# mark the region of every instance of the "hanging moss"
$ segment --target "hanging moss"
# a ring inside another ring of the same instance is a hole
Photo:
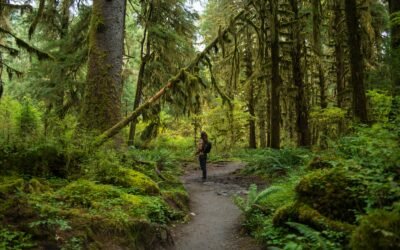
[[[394,211],[390,212],[383,210],[376,210],[370,214],[362,217],[360,225],[356,228],[352,235],[351,240],[351,245],[352,249],[359,250],[371,250],[380,249],[391,250],[400,249],[400,215],[399,211]]]
[[[335,168],[330,169],[325,169],[317,170],[303,177],[295,188],[297,195],[297,200],[315,209],[325,216],[332,219],[345,221],[351,223],[355,221],[355,211],[362,211],[364,204],[361,193],[357,193],[356,191],[360,192],[362,185],[355,180],[351,178],[352,173],[343,169]],[[352,189],[352,187],[357,187],[357,189]]]

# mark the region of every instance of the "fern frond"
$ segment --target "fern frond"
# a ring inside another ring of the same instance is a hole
[[[246,212],[247,211],[251,208],[254,203],[255,200],[257,196],[257,186],[255,184],[251,184],[249,188],[249,192],[247,196],[246,208]]]
[[[327,240],[321,236],[320,236],[319,232],[308,226],[300,223],[292,222],[287,222],[286,224],[300,232],[303,235],[307,238],[313,243],[318,245],[319,246],[321,250],[329,250],[331,249],[326,243]]]
[[[253,203],[254,204],[258,202],[260,200],[265,198],[269,195],[277,191],[281,190],[281,188],[276,186],[272,186],[270,187],[265,189],[258,194],[255,199]]]

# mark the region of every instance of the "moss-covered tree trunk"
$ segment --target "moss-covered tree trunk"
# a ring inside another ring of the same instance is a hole
[[[121,109],[122,79],[121,74],[123,61],[122,60],[123,52],[125,9],[126,4],[125,0],[93,0],[91,24],[89,34],[89,55],[87,79],[81,119],[81,123],[83,127],[94,130],[104,131],[116,124],[121,118]]]
[[[246,49],[244,57],[245,65],[245,73],[248,83],[248,94],[247,103],[248,111],[250,116],[249,123],[249,148],[257,148],[256,139],[256,135],[255,112],[255,96],[254,98],[255,91],[255,87],[254,82],[251,78],[253,74],[253,66],[252,43],[253,45],[252,35],[247,28],[246,40],[247,38],[246,45]]]
[[[391,49],[392,53],[391,58],[392,56],[392,83],[393,87],[392,94],[395,97],[400,96],[400,68],[399,70],[400,62],[400,24],[393,24],[391,30]],[[394,97],[390,114],[390,120],[394,120],[396,115],[399,111],[400,107],[399,98],[395,98]],[[389,9],[390,15],[400,11],[400,0],[389,0]]]
[[[301,37],[301,27],[300,23],[299,14],[298,1],[290,0],[290,2],[294,16],[294,21],[292,25],[292,36],[293,44],[291,53],[292,61],[292,71],[294,83],[297,89],[296,102],[296,117],[298,146],[311,146],[311,138],[309,126],[309,115],[307,101],[305,93],[306,91],[305,85],[303,81],[304,74],[301,65],[301,52],[303,45],[303,40]]]
[[[313,26],[313,42],[314,52],[316,56],[317,62],[318,80],[318,84],[320,88],[320,105],[322,109],[326,108],[328,104],[327,101],[326,86],[325,81],[325,77],[323,69],[323,56],[321,36],[322,16],[321,18],[322,11],[321,0],[312,0]]]
[[[150,56],[150,41],[149,41],[147,29],[145,29],[143,39],[141,43],[141,62],[140,66],[137,80],[136,91],[133,110],[137,109],[139,106],[142,100],[142,95],[144,84],[144,80],[145,70],[148,59]],[[133,120],[130,125],[130,129],[128,141],[128,145],[131,146],[134,144],[134,140],[135,136],[137,120]],[[144,46],[146,46],[146,52],[144,52]]]
[[[367,109],[366,100],[365,88],[364,83],[364,68],[363,57],[361,51],[361,44],[359,24],[359,18],[357,8],[357,0],[345,0],[345,13],[346,21],[348,32],[348,42],[350,58],[351,74],[351,81],[353,96],[353,110],[355,118],[359,120],[362,123],[368,123]]]
[[[280,148],[280,122],[281,118],[280,99],[280,89],[281,81],[279,65],[280,65],[280,58],[279,35],[278,7],[278,0],[270,0],[271,22],[271,58],[272,62],[271,73],[271,110],[270,114],[271,120],[271,147],[278,149]]]
[[[339,0],[334,3],[334,24],[333,31],[334,29],[335,52],[336,79],[336,100],[338,108],[344,108],[345,81],[345,47],[343,35],[345,31],[344,23],[343,4],[343,0]],[[344,129],[344,122],[340,121],[338,125],[339,127],[339,133],[342,133]]]

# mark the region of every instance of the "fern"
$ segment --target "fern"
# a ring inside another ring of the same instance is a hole
[[[327,240],[324,237],[320,236],[319,232],[306,225],[300,223],[292,222],[287,222],[286,224],[300,232],[303,235],[308,239],[314,244],[318,245],[318,249],[325,250],[329,250],[334,249],[334,248],[326,244]]]
[[[249,189],[249,194],[248,192],[247,200],[245,201],[241,198],[237,198],[236,200],[237,205],[246,213],[250,212],[254,206],[256,204],[261,200],[265,198],[269,195],[276,191],[280,190],[280,188],[275,186],[270,187],[258,193],[257,190],[257,186],[254,184],[252,184]]]

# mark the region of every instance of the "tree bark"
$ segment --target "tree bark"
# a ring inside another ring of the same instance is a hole
[[[397,63],[396,67],[400,61],[400,25],[392,25],[391,30],[391,38],[392,60],[392,65]],[[398,68],[392,66],[393,96],[399,96],[400,94],[400,72]],[[392,14],[397,13],[395,12],[400,12],[400,1],[396,0],[389,0],[389,13]]]
[[[139,70],[136,88],[136,92],[134,101],[134,105],[133,110],[137,109],[139,106],[142,100],[142,94],[144,82],[144,78],[145,70],[148,59],[150,55],[150,43],[148,35],[147,28],[144,31],[144,33],[143,38],[141,42],[141,62]],[[130,128],[128,142],[128,146],[132,146],[134,143],[135,134],[136,130],[137,120],[133,120],[130,125]],[[146,46],[146,52],[144,52],[144,46]]]
[[[335,55],[336,77],[336,98],[337,106],[342,109],[344,108],[344,103],[345,87],[346,89],[345,82],[345,47],[343,35],[345,31],[344,23],[343,4],[343,0],[339,0],[334,2],[334,7],[333,5],[334,13],[334,24],[333,24],[335,47]],[[339,121],[338,125],[338,129],[339,135],[343,133],[345,125],[343,121]]]
[[[355,118],[359,120],[362,123],[368,123],[367,109],[366,100],[365,88],[364,83],[364,72],[363,57],[361,53],[361,46],[359,24],[359,20],[356,0],[345,0],[345,11],[346,21],[348,32],[348,41],[350,58],[351,74],[351,83],[353,91],[353,110]]]
[[[303,73],[301,65],[301,52],[303,45],[303,41],[301,37],[301,27],[299,18],[299,14],[298,1],[290,0],[290,4],[291,4],[294,15],[294,21],[292,27],[292,38],[293,44],[291,53],[292,61],[292,71],[294,83],[297,88],[296,103],[296,113],[297,133],[298,145],[307,147],[311,146],[311,138],[309,126],[309,114],[306,96],[305,95],[305,85],[303,81]]]
[[[250,116],[249,123],[249,148],[255,148],[257,147],[256,140],[256,136],[255,113],[255,102],[254,93],[255,89],[254,82],[251,78],[253,74],[253,65],[252,44],[253,44],[252,35],[249,30],[248,28],[247,30],[247,45],[244,57],[245,63],[245,69],[246,81],[249,81],[248,98],[247,102],[248,110]]]
[[[278,0],[270,0],[271,24],[271,58],[272,62],[271,73],[271,83],[272,81],[271,90],[271,147],[276,149],[280,149],[280,122],[281,118],[280,103],[280,87],[281,83],[280,70],[280,58],[279,35],[278,7]]]
[[[105,0],[93,0],[92,14],[89,35],[89,55],[87,79],[83,107],[81,117],[81,125],[86,128],[91,130],[104,131],[110,128],[121,119],[121,109],[122,79],[121,75],[123,60],[124,22],[125,18],[124,16],[126,5],[125,0],[115,0],[111,1]]]
[[[321,13],[322,11],[321,0],[312,0],[313,23],[313,42],[314,52],[317,58],[318,81],[318,84],[320,88],[320,105],[322,109],[326,108],[328,104],[327,103],[326,89],[325,78],[323,70],[323,55],[321,37],[321,30],[322,22]]]

